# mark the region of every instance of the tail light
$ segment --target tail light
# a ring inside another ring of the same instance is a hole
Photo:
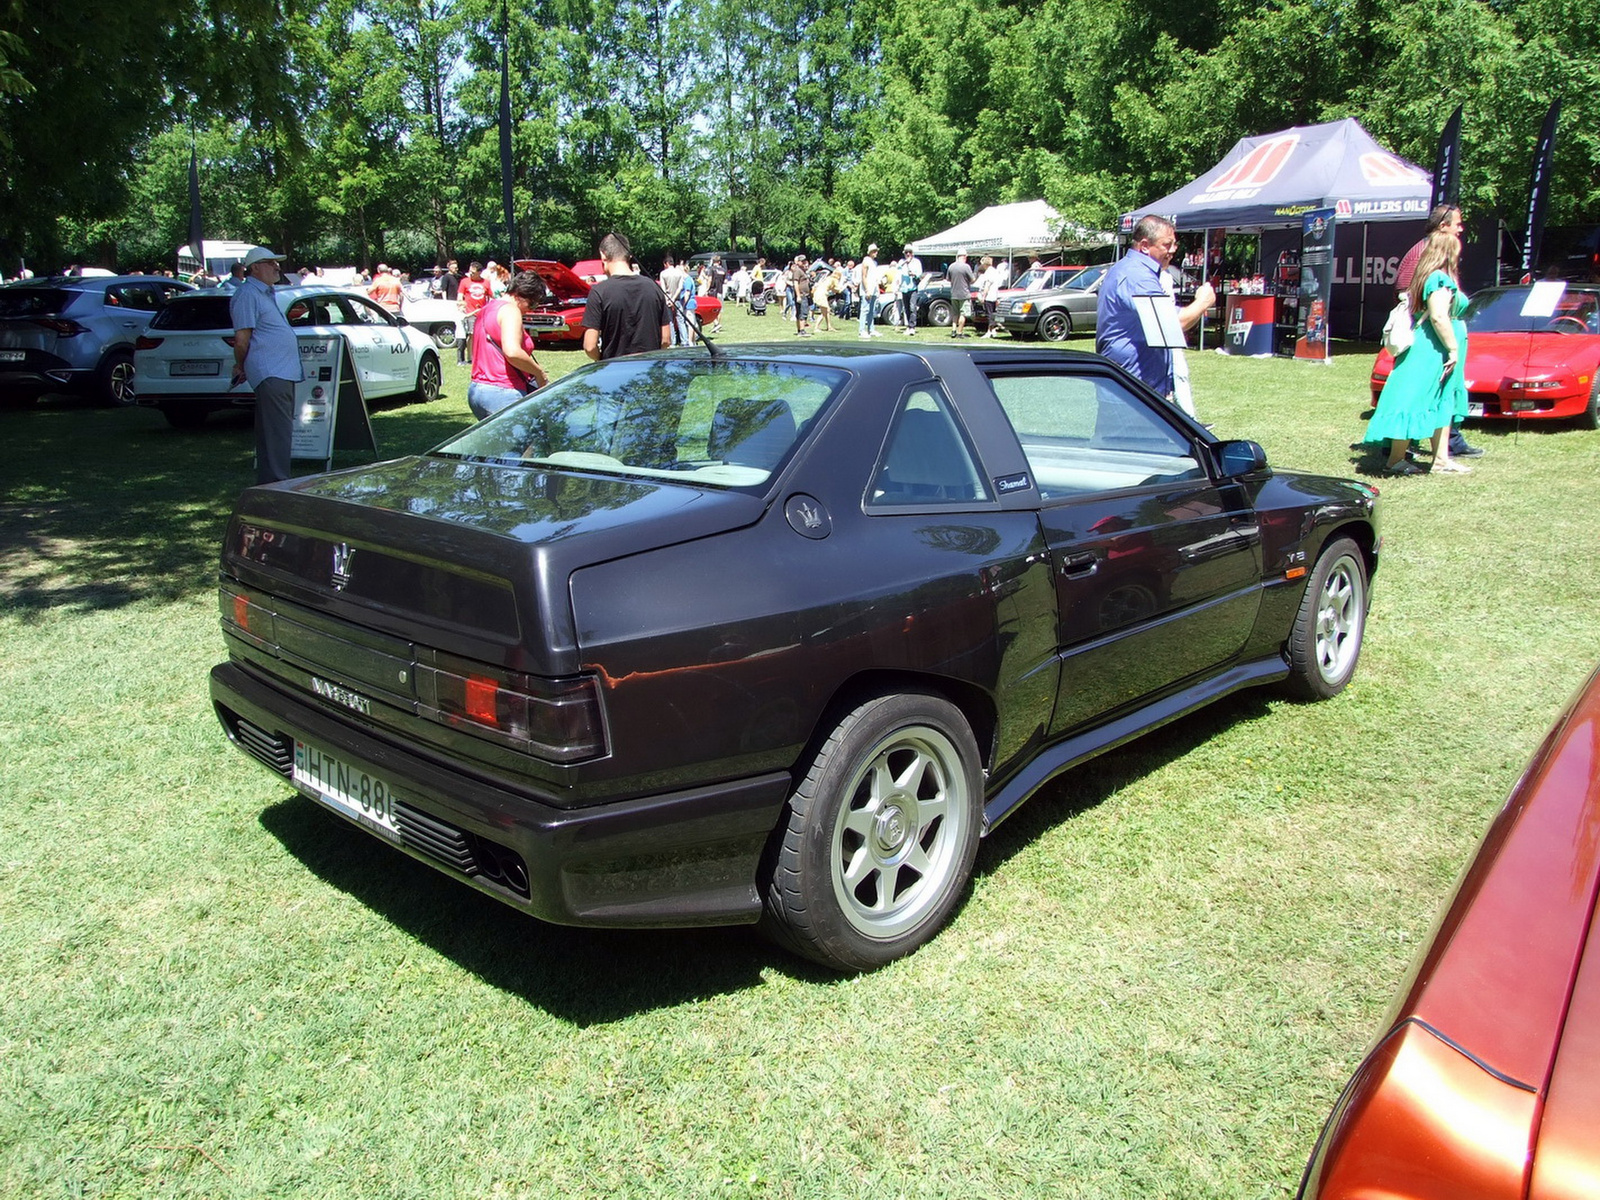
[[[141,335],[135,342],[134,347],[136,351],[144,351],[153,350],[159,347],[162,343],[164,339],[151,337],[147,335]]]
[[[601,756],[605,751],[605,737],[599,693],[594,678],[546,679],[497,669],[439,653],[433,672],[433,700],[439,718],[446,723],[488,732],[540,758],[557,762],[571,762]]]
[[[72,337],[88,331],[86,327],[73,320],[64,318],[41,318],[33,318],[33,323],[49,330],[62,337]]]
[[[226,631],[230,632],[259,647],[270,647],[276,639],[272,612],[243,595],[223,586],[219,595],[222,622]]]

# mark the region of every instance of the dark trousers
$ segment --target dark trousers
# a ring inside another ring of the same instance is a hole
[[[291,473],[291,461],[295,383],[287,379],[267,378],[254,386],[257,484],[289,479]]]

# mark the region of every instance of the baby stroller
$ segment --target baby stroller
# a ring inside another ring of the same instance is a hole
[[[763,316],[767,315],[768,299],[767,289],[764,280],[752,280],[750,287],[749,306],[749,314]]]

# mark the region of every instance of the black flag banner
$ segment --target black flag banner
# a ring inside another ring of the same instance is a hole
[[[506,0],[502,0],[501,45],[501,72],[499,110],[499,144],[501,164],[503,209],[506,228],[508,256],[513,260],[517,257],[516,230],[514,221],[511,113],[509,94],[509,62],[508,58],[509,20]]]
[[[1463,106],[1458,104],[1441,132],[1435,159],[1430,210],[1442,204],[1459,207],[1460,178],[1461,130]]]
[[[1534,155],[1521,264],[1523,278],[1531,278],[1538,267],[1540,245],[1543,235],[1551,181],[1554,146],[1561,105],[1559,98],[1550,105],[1542,127]]]
[[[188,178],[189,196],[188,238],[190,253],[201,265],[201,270],[207,270],[203,239],[203,229],[200,186],[198,174],[196,149],[192,144]]]

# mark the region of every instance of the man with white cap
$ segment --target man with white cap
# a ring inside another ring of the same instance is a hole
[[[254,393],[257,483],[268,483],[290,478],[295,384],[303,378],[297,337],[279,308],[273,286],[281,274],[283,257],[264,247],[250,249],[243,261],[247,277],[230,298],[230,313],[235,332],[233,385],[248,381]]]

